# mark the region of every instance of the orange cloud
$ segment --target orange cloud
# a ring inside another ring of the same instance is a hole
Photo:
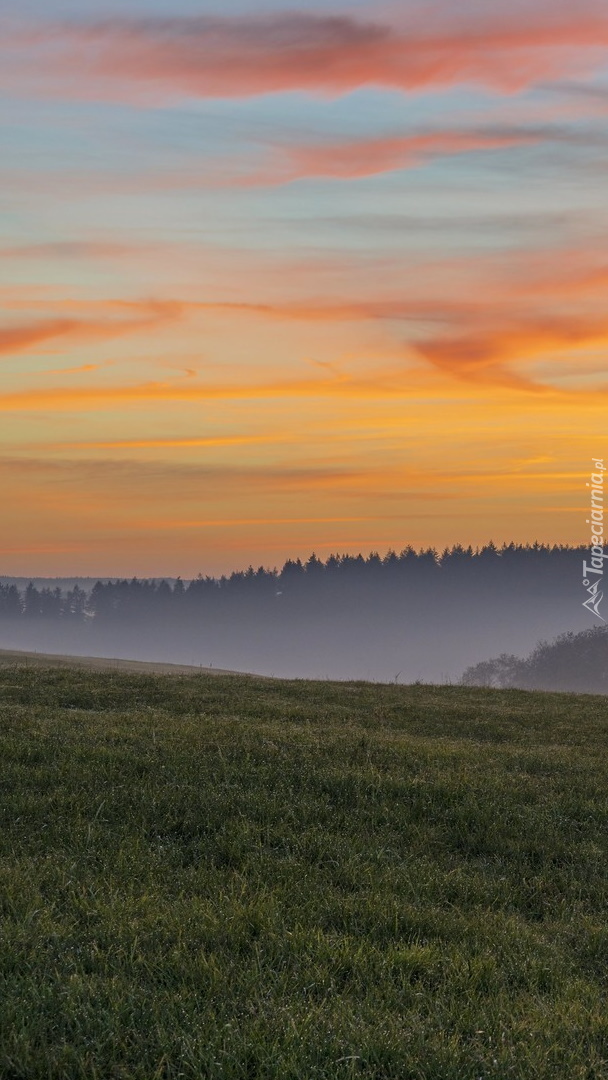
[[[341,396],[368,400],[408,393],[411,383],[411,367],[416,357],[453,378],[499,383],[530,391],[540,386],[524,367],[540,357],[559,358],[555,374],[565,373],[564,361],[578,362],[577,352],[606,346],[608,323],[599,304],[608,274],[600,248],[519,251],[505,261],[504,254],[446,259],[412,259],[404,278],[405,259],[395,259],[390,286],[386,286],[387,268],[375,275],[374,262],[356,257],[344,267],[341,260],[319,259],[315,275],[305,266],[303,278],[297,261],[285,261],[283,274],[269,274],[266,262],[252,284],[239,276],[239,251],[234,253],[235,294],[253,292],[253,300],[61,300],[31,299],[30,308],[38,306],[39,318],[26,324],[0,329],[0,354],[17,353],[54,338],[108,338],[184,318],[171,353],[171,365],[185,368],[205,315],[227,316],[218,325],[239,344],[244,331],[228,316],[239,315],[265,320],[386,323],[369,331],[376,360],[398,362],[392,371],[371,371],[367,355],[368,344],[345,346],[343,337],[334,363],[317,359],[321,374],[315,378],[273,378],[271,372],[280,352],[272,346],[263,369],[269,382],[238,381],[238,373],[229,384],[200,384],[192,368],[188,380],[152,381],[134,385],[40,387],[3,394],[0,409],[94,410],[125,406],[137,402],[195,402],[223,398],[230,400]],[[323,271],[344,288],[360,283],[364,273],[379,298],[323,298],[281,299],[282,284],[303,294],[314,281],[324,282]],[[54,375],[94,371],[92,363],[53,371]],[[356,361],[359,374],[342,370]],[[268,302],[256,301],[255,296],[269,294]],[[292,349],[288,332],[281,332]],[[352,327],[353,341],[361,335]]]
[[[128,320],[115,320],[93,321],[70,319],[60,319],[40,321],[21,326],[0,328],[0,355],[9,355],[28,350],[36,346],[57,338],[78,336],[87,339],[103,340],[154,326],[168,318],[174,317],[179,308],[171,304],[152,303],[148,305],[135,305],[141,310],[146,309],[149,314]]]
[[[525,280],[519,272],[511,284],[514,291],[528,296],[532,293],[558,297],[591,294],[605,290],[608,285],[608,267],[603,260],[598,263],[596,252],[566,251],[557,252],[530,253],[528,257],[529,267],[524,269]]]
[[[12,327],[0,329],[0,354],[9,355],[18,352],[60,336],[64,336],[73,332],[80,325],[70,320],[54,320],[25,326]]]
[[[140,384],[28,389],[0,394],[0,411],[83,411],[116,409],[138,403],[192,403],[219,400],[232,401],[319,398],[370,401],[410,396],[414,390],[426,385],[425,374],[405,368],[389,371],[376,370],[359,375],[323,368],[328,372],[325,378],[277,380],[264,383],[200,384],[188,379],[181,382],[149,382]],[[536,385],[512,375],[500,366],[505,360],[518,358],[515,339],[510,331],[490,337],[476,337],[472,330],[468,337],[461,339],[432,340],[418,345],[418,350],[431,364],[460,379],[469,379],[475,375],[482,383],[489,380],[519,389],[534,389]],[[556,342],[563,339],[547,337],[545,343]],[[530,344],[532,337],[525,338],[522,333],[521,342]],[[575,342],[579,344],[589,339],[582,336]],[[521,357],[527,356],[522,345]]]
[[[85,364],[69,368],[51,369],[46,372],[46,374],[75,374],[88,373],[99,369],[99,365],[93,364]]]
[[[587,349],[608,345],[608,321],[580,318],[550,318],[489,328],[482,323],[478,328],[474,325],[462,335],[428,340],[417,345],[417,350],[424,358],[437,367],[461,378],[487,379],[529,389],[542,389],[541,385],[523,375],[509,370],[508,365],[515,362],[525,362],[544,356],[581,349]]]
[[[522,132],[460,132],[454,131],[354,140],[329,144],[294,147],[276,153],[274,163],[260,172],[236,181],[237,186],[257,186],[288,183],[299,179],[318,177],[337,179],[356,179],[408,168],[413,168],[434,157],[455,155],[473,151],[490,150],[523,145],[540,141],[548,133]]]
[[[128,439],[47,444],[47,448],[55,450],[128,449],[177,449],[226,447],[258,444],[263,445],[282,441],[288,436],[279,434],[271,435],[226,436],[208,437],[170,438]]]
[[[339,94],[367,85],[409,90],[434,85],[480,82],[512,91],[542,80],[600,67],[608,39],[608,13],[597,0],[580,0],[575,9],[544,0],[525,10],[486,4],[465,12],[450,4],[401,12],[396,22],[363,20],[345,15],[322,15],[291,12],[254,17],[185,16],[136,18],[109,18],[101,22],[64,23],[7,37],[13,52],[22,43],[21,68],[18,57],[7,56],[8,78],[20,79],[25,58],[25,78],[31,80],[52,73],[76,97],[123,96],[127,87],[143,86],[157,96],[164,86],[165,93],[209,97],[237,97],[294,90]]]
[[[194,384],[189,380],[181,383],[161,383],[151,382],[132,385],[85,387],[44,388],[18,391],[0,394],[0,411],[53,409],[63,411],[110,408],[137,402],[192,402],[219,399],[230,399],[234,400],[310,396],[344,392],[348,386],[358,394],[367,396],[372,389],[372,380],[356,388],[356,383],[346,378],[334,377],[329,379],[281,381],[270,383],[217,385],[213,384],[206,385]]]

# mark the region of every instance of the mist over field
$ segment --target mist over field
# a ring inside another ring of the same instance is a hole
[[[325,563],[313,555],[304,563],[289,560],[280,572],[254,568],[218,579],[200,577],[192,581],[103,581],[86,590],[77,585],[71,589],[29,586],[25,591],[5,582],[0,593],[0,648],[210,666],[284,677],[445,682],[458,680],[466,668],[503,653],[525,656],[543,639],[590,628],[591,616],[582,606],[581,572],[582,548],[504,545],[501,550],[490,544],[475,552],[455,547],[438,556],[432,549],[363,557],[331,556]]]

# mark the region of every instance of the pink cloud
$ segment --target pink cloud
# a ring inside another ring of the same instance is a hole
[[[433,158],[456,155],[469,152],[497,149],[539,142],[546,133],[527,132],[450,132],[446,131],[378,138],[358,139],[349,141],[294,147],[278,150],[268,167],[236,181],[238,186],[278,185],[306,178],[356,179],[418,166]]]
[[[121,96],[138,86],[157,96],[240,97],[295,90],[338,95],[367,85],[405,90],[463,83],[481,83],[512,92],[539,81],[591,70],[603,63],[608,42],[608,11],[601,3],[584,0],[576,6],[544,2],[522,10],[516,6],[474,5],[464,12],[455,4],[432,10],[421,4],[401,14],[396,22],[357,19],[349,16],[288,13],[255,17],[223,17],[115,18],[93,23],[65,23],[5,36],[8,79],[44,81],[49,75],[74,97]]]

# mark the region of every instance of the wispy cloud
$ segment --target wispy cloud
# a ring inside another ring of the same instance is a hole
[[[85,441],[47,444],[47,449],[68,451],[95,450],[155,450],[205,448],[226,448],[244,446],[262,446],[282,442],[289,438],[289,432],[257,435],[214,436],[204,437],[198,436],[170,438],[150,438]]]
[[[279,185],[306,178],[355,179],[416,167],[432,159],[474,152],[494,150],[537,143],[548,136],[548,132],[521,131],[470,131],[443,131],[375,138],[359,138],[347,142],[335,141],[322,144],[296,146],[277,150],[266,166],[257,171],[233,181],[236,186],[250,186]]]
[[[191,380],[88,386],[43,387],[19,390],[0,394],[0,412],[40,411],[75,412],[127,409],[136,404],[168,405],[183,403],[262,401],[284,400],[297,403],[307,399],[357,401],[367,403],[401,398],[407,400],[420,383],[413,371],[404,370],[370,371],[364,375],[328,372],[326,378],[315,378],[227,384],[205,384]],[[527,378],[511,373],[508,361],[535,358],[542,352],[538,342],[543,342],[543,349],[564,347],[568,344],[582,348],[605,340],[598,329],[586,332],[581,328],[578,335],[555,332],[542,335],[541,331],[516,334],[511,329],[491,335],[472,330],[467,336],[430,339],[418,345],[418,351],[431,365],[460,379],[494,383],[526,391],[543,388]]]
[[[512,364],[524,367],[540,357],[570,355],[576,350],[586,350],[608,345],[608,318],[567,318],[556,316],[518,322],[513,319],[501,326],[473,325],[464,334],[430,339],[418,345],[419,353],[433,365],[458,377],[492,381],[539,390],[543,387],[519,368],[513,371]]]
[[[143,250],[136,245],[94,241],[59,241],[55,242],[9,246],[0,246],[0,259],[20,260],[51,259],[75,259],[118,258]]]
[[[10,355],[30,348],[58,337],[65,336],[73,333],[80,324],[70,320],[54,320],[12,327],[0,328],[0,355]]]
[[[134,305],[141,311],[140,317],[122,318],[109,318],[101,320],[73,319],[69,318],[46,320],[36,320],[29,323],[15,326],[0,327],[0,355],[9,356],[32,349],[58,338],[81,338],[85,340],[105,340],[121,336],[132,332],[150,328],[175,316],[176,312],[175,305],[164,305],[160,303]]]
[[[93,386],[31,389],[0,394],[0,411],[52,409],[58,411],[70,411],[114,408],[140,402],[163,403],[178,402],[198,402],[218,400],[248,400],[341,394],[347,391],[356,396],[367,396],[373,387],[364,381],[359,385],[347,378],[332,377],[325,379],[278,380],[271,382],[200,385],[188,380],[169,383],[154,382],[126,385]]]

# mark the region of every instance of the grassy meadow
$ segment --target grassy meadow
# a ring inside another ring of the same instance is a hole
[[[8,665],[0,668],[0,981],[0,1079],[5,1080],[196,1080],[487,1080],[597,1080],[608,1077],[608,698],[472,688],[282,681],[231,675],[165,675]]]

